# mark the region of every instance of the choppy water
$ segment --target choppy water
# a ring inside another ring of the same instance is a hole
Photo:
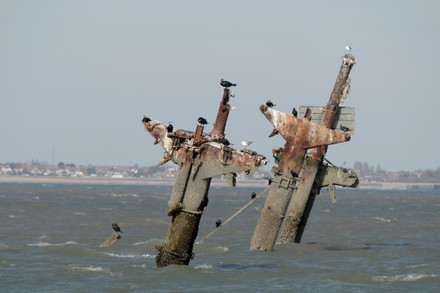
[[[155,263],[156,247],[166,236],[169,220],[166,214],[166,206],[172,187],[84,185],[0,184],[0,283],[2,292],[64,292],[68,291],[83,292],[166,292],[170,291],[217,292],[267,292],[440,292],[440,193],[427,192],[393,191],[337,190],[337,203],[333,205],[326,191],[316,199],[302,243],[293,245],[277,244],[273,252],[249,251],[249,244],[258,216],[255,208],[263,205],[265,197],[259,198],[256,203],[222,228],[204,243],[195,245],[195,257],[188,266],[171,266],[158,269]],[[199,239],[211,232],[217,219],[225,220],[248,202],[252,191],[260,192],[264,189],[211,187],[208,206],[205,210],[200,227]],[[110,248],[98,248],[99,244],[113,233],[110,225],[116,221],[123,230],[122,238]]]

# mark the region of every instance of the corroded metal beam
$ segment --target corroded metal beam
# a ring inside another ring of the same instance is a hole
[[[274,245],[283,221],[287,223],[284,218],[294,190],[295,195],[290,206],[289,217],[292,210],[297,214],[301,214],[300,221],[288,220],[295,228],[285,226],[284,231],[290,231],[297,228],[300,222],[305,223],[304,210],[323,156],[328,145],[343,142],[350,140],[350,133],[337,131],[330,128],[338,109],[339,103],[343,101],[348,93],[349,83],[348,75],[355,60],[350,53],[343,56],[343,57],[343,63],[333,91],[320,124],[311,123],[311,112],[307,110],[303,119],[275,110],[264,105],[260,106],[260,110],[271,123],[286,142],[283,148],[274,148],[273,153],[277,166],[273,167],[274,176],[268,196],[255,229],[251,242],[251,249],[270,251]],[[311,152],[312,156],[306,155],[308,149],[313,149]],[[297,196],[299,189],[302,193]],[[297,215],[291,216],[296,219]]]
[[[223,175],[234,178],[236,172],[255,172],[257,168],[267,162],[264,156],[236,150],[225,144],[224,133],[229,112],[231,107],[228,102],[230,94],[229,89],[225,89],[215,122],[213,130],[208,134],[204,134],[204,125],[197,125],[195,132],[178,129],[170,134],[164,125],[157,121],[144,121],[144,127],[154,138],[156,143],[160,143],[164,150],[164,155],[159,164],[171,161],[180,166],[168,205],[168,215],[172,218],[169,226],[167,236],[163,244],[157,247],[159,252],[155,260],[159,268],[170,264],[183,265],[188,265],[193,255],[193,246],[198,233],[198,228],[204,209],[208,203],[208,193],[212,177]]]
[[[316,177],[328,147],[324,145],[313,148],[308,155],[301,172],[300,179],[289,207],[280,238],[281,243],[299,243],[302,237],[302,233],[304,230],[316,196],[319,193],[321,185],[315,183]],[[345,54],[342,58],[342,63],[332,92],[326,107],[325,106],[320,126],[329,130],[332,126],[340,104],[347,98],[347,88],[350,84],[349,75],[352,68],[356,61],[355,57],[351,54]],[[347,134],[350,132],[342,132]]]

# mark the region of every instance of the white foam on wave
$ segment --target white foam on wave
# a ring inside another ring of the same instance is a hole
[[[383,218],[381,217],[375,217],[374,219],[379,221],[386,222],[390,222],[393,220]]]
[[[125,254],[107,253],[103,253],[109,256],[121,258],[145,258],[154,257],[154,256],[147,254],[140,255],[138,254],[130,254],[132,253]]]
[[[126,193],[119,194],[117,193],[112,193],[110,194],[114,197],[134,197],[136,198],[140,196],[138,194]]]
[[[62,243],[55,243],[41,242],[41,241],[37,243],[26,244],[29,246],[41,247],[54,246],[61,246],[72,245],[76,245],[80,243],[78,243],[73,241],[69,241]]]
[[[438,277],[438,275],[430,274],[399,274],[401,275],[389,276],[378,276],[372,277],[373,281],[380,282],[410,282],[419,280],[427,278],[433,278]]]
[[[149,243],[151,241],[149,240],[145,241],[142,241],[131,244],[134,246],[145,245]]]
[[[70,269],[76,271],[93,272],[103,272],[111,274],[111,272],[109,269],[103,268],[99,266],[98,267],[92,266],[76,266],[73,265],[69,266]]]
[[[1,242],[0,243],[0,250],[8,249],[10,246],[5,243]]]
[[[195,269],[200,269],[207,270],[212,269],[212,265],[204,264],[200,265],[195,266]]]
[[[219,246],[217,247],[216,248],[216,249],[221,251],[225,252],[229,251],[229,248],[227,247],[223,247]]]

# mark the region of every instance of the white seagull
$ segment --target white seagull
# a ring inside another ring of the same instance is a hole
[[[245,141],[241,141],[241,144],[245,147],[247,147],[252,144],[252,141],[244,140]]]
[[[351,51],[351,47],[347,45],[348,46],[345,46],[346,51]]]

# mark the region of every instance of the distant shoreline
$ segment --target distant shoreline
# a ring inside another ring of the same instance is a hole
[[[0,183],[13,183],[36,184],[79,184],[102,185],[128,185],[151,186],[173,186],[176,178],[116,178],[94,177],[60,177],[38,176],[8,176],[0,176]],[[440,183],[418,183],[396,182],[361,182],[357,188],[362,190],[367,189],[392,190],[431,190],[435,189],[440,190]],[[263,188],[267,186],[267,180],[237,180],[237,187],[259,187]],[[228,186],[225,180],[213,179],[210,185],[217,186]]]

